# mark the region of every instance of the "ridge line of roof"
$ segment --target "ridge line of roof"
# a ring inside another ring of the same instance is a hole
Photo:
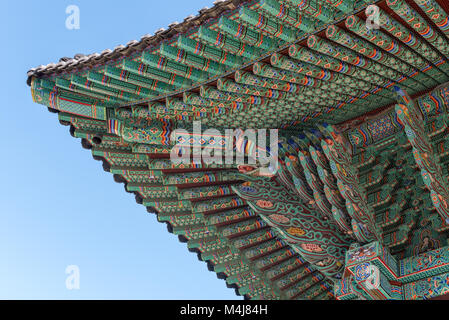
[[[192,28],[200,25],[211,18],[215,18],[225,11],[234,9],[243,3],[252,0],[215,0],[212,8],[205,7],[199,10],[197,16],[191,15],[187,16],[183,22],[173,22],[168,25],[168,29],[160,28],[152,35],[148,34],[142,36],[140,40],[131,40],[126,45],[118,45],[113,50],[109,49],[105,49],[100,53],[96,52],[88,55],[80,54],[76,54],[73,58],[65,57],[60,58],[59,62],[55,63],[51,63],[32,68],[27,72],[27,84],[31,87],[31,78],[34,76],[40,76],[65,71],[71,71],[75,69],[81,69],[87,66],[91,63],[95,64],[128,56],[133,53],[142,51],[146,48],[159,45],[162,41],[170,39]]]

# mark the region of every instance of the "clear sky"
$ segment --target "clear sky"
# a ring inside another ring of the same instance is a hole
[[[64,56],[72,57],[78,53],[88,54],[123,44],[180,20],[206,6],[211,7],[213,0],[129,0],[125,1],[89,0],[1,0],[0,19],[1,46],[0,59],[2,73],[0,77],[0,135],[1,139],[0,158],[1,177],[0,190],[0,299],[242,299],[202,263],[172,234],[140,205],[135,204],[134,196],[125,192],[122,184],[115,183],[111,174],[104,172],[101,163],[93,160],[90,151],[81,148],[81,141],[70,136],[68,128],[60,125],[55,114],[49,113],[45,107],[32,102],[30,90],[26,83],[26,72],[32,67],[57,61]],[[80,7],[80,30],[66,30],[66,8],[69,4]],[[77,265],[80,270],[80,290],[67,290],[65,268],[70,265]]]

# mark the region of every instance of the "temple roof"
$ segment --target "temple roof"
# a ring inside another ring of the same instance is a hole
[[[166,116],[178,119],[216,118],[215,126],[238,126],[238,122],[224,119],[220,114],[236,111],[240,122],[247,120],[253,127],[258,124],[250,119],[252,114],[277,109],[277,118],[263,119],[263,125],[270,127],[306,126],[312,123],[327,122],[335,124],[361,115],[377,108],[393,103],[390,88],[399,82],[412,95],[429,90],[448,80],[446,24],[440,29],[434,25],[445,19],[446,1],[431,1],[437,5],[441,2],[438,19],[422,13],[421,8],[412,1],[378,1],[382,21],[385,25],[383,30],[369,30],[365,28],[365,10],[370,1],[345,1],[253,0],[249,1],[227,0],[218,2],[210,9],[202,9],[196,17],[188,17],[181,23],[172,23],[167,30],[161,28],[152,36],[145,36],[139,41],[134,40],[123,46],[90,55],[78,55],[73,58],[62,58],[59,63],[31,69],[28,74],[28,84],[35,78],[47,79],[45,85],[48,89],[53,83],[62,90],[70,90],[89,96],[95,105],[109,107],[151,105],[155,108],[162,105],[173,107],[177,112],[168,111]],[[418,23],[413,25],[405,21],[412,16]]]
[[[155,31],[154,34],[147,34],[142,36],[140,40],[131,40],[125,45],[120,45],[112,49],[104,49],[101,53],[83,54],[76,54],[73,58],[67,57],[63,57],[56,63],[52,63],[45,65],[41,65],[35,68],[30,69],[27,74],[27,82],[30,86],[32,76],[40,77],[45,75],[56,74],[63,72],[73,72],[80,69],[92,67],[99,64],[103,64],[109,61],[129,56],[136,52],[141,52],[145,48],[157,46],[164,41],[172,38],[202,24],[209,19],[219,17],[224,11],[234,9],[240,4],[247,0],[216,0],[212,8],[207,7],[200,9],[196,15],[191,15],[185,18],[183,22],[174,22],[168,25],[168,28],[161,28]]]
[[[193,120],[204,120],[209,128],[278,128],[297,133],[296,138],[286,149],[292,149],[322,143],[312,135],[304,137],[301,131],[322,123],[337,124],[348,128],[365,120],[352,120],[362,116],[367,119],[396,102],[391,89],[399,84],[413,97],[421,96],[449,80],[449,29],[447,0],[390,0],[374,1],[380,9],[381,29],[367,29],[365,9],[374,2],[367,0],[227,0],[215,2],[213,8],[200,10],[199,14],[159,30],[155,34],[102,53],[63,58],[57,63],[29,70],[27,82],[31,87],[33,100],[58,113],[60,123],[70,126],[70,134],[82,139],[82,146],[91,150],[95,159],[103,161],[103,168],[114,175],[114,181],[125,184],[125,191],[136,194],[136,201],[153,213],[203,261],[241,295],[255,299],[334,299],[329,270],[304,260],[291,240],[285,238],[281,228],[275,228],[255,208],[251,198],[240,187],[245,180],[235,166],[200,164],[177,165],[169,161],[174,140],[169,137],[174,128],[188,128]],[[291,202],[295,187],[289,177],[299,173],[290,167],[288,172],[265,184],[276,190],[280,181],[292,186],[291,190],[280,192],[280,201]],[[202,143],[211,147],[221,141],[212,139]],[[311,193],[310,187],[306,187],[298,192]],[[337,246],[345,247],[343,236]],[[386,189],[380,194],[387,197],[390,191]],[[304,230],[289,228],[300,235]],[[390,246],[398,246],[394,236]],[[318,250],[312,243],[307,249]],[[335,269],[343,267],[339,261]],[[374,167],[380,172],[386,168]]]

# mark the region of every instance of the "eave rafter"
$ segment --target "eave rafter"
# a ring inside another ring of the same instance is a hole
[[[177,165],[170,162],[170,153],[175,142],[170,135],[175,128],[191,129],[192,120],[206,120],[208,128],[281,128],[282,132],[283,172],[269,183],[282,185],[308,203],[317,204],[310,220],[321,221],[316,212],[328,217],[337,216],[338,227],[344,230],[335,247],[342,251],[349,236],[364,240],[383,237],[392,249],[402,250],[408,234],[415,226],[409,221],[383,219],[383,225],[388,226],[401,223],[402,229],[377,234],[377,230],[351,235],[352,227],[343,220],[350,214],[360,224],[364,218],[340,205],[349,199],[341,196],[329,171],[334,162],[312,157],[321,146],[321,140],[306,130],[321,123],[337,124],[390,107],[396,102],[390,89],[399,83],[414,98],[449,80],[449,28],[445,22],[449,6],[441,0],[384,0],[375,2],[381,9],[382,29],[369,31],[365,27],[365,8],[373,1],[295,0],[223,0],[178,24],[118,48],[95,55],[61,59],[60,63],[31,70],[28,75],[34,100],[59,113],[61,123],[71,126],[71,135],[82,139],[82,146],[92,150],[94,158],[103,162],[103,168],[114,175],[114,181],[125,184],[125,189],[161,221],[203,261],[241,295],[255,299],[333,299],[331,279],[342,270],[342,257],[304,259],[298,242],[281,227],[272,227],[268,210],[257,205],[245,192],[236,192],[244,180],[234,165],[216,165],[194,162]],[[372,172],[380,175],[373,181],[364,173],[360,178],[364,186],[382,186],[367,195],[369,200],[379,196],[386,204],[391,185],[382,185],[384,167],[374,166]],[[287,206],[293,195],[286,192],[277,199],[279,208]],[[430,14],[429,5],[441,4],[439,15]],[[219,140],[210,139],[202,148],[214,149]],[[337,234],[331,225],[326,235]],[[382,202],[374,208],[383,214]],[[176,136],[187,141],[194,136]],[[342,162],[349,170],[353,164]],[[419,24],[411,22],[411,16],[418,20]],[[369,209],[368,203],[360,209]]]
[[[121,107],[144,106],[157,104],[166,105],[171,101],[205,88],[221,91],[224,87],[216,86],[224,79],[239,80],[239,69],[252,73],[256,62],[270,62],[277,70],[309,75],[318,82],[342,84],[358,83],[366,92],[354,99],[335,101],[326,89],[317,93],[310,85],[297,84],[293,77],[285,81],[292,87],[299,86],[301,93],[294,92],[288,95],[271,94],[262,101],[252,94],[267,86],[269,81],[252,82],[256,89],[251,91],[234,88],[234,95],[214,96],[212,100],[217,104],[237,104],[250,102],[246,110],[231,110],[231,113],[244,116],[239,121],[251,121],[245,114],[255,103],[268,110],[276,103],[281,106],[287,116],[296,111],[298,117],[289,119],[281,113],[276,119],[266,119],[266,126],[283,128],[310,121],[340,122],[345,118],[351,118],[370,110],[370,101],[375,100],[380,104],[387,105],[393,101],[389,89],[395,83],[421,91],[447,79],[447,58],[438,54],[398,18],[384,1],[378,1],[383,19],[388,25],[384,28],[391,31],[392,26],[399,30],[394,38],[385,30],[372,32],[385,35],[381,47],[378,42],[371,44],[355,29],[347,26],[354,24],[351,15],[355,13],[359,24],[366,19],[364,12],[366,4],[357,2],[358,12],[348,3],[323,2],[319,8],[306,2],[267,0],[255,0],[245,2],[222,1],[217,7],[228,9],[216,15],[216,22],[210,19],[198,29],[193,26],[180,35],[176,34],[151,49],[145,49],[142,54],[136,51],[124,61],[116,60],[118,64],[104,68],[98,66],[96,73],[91,71],[79,78],[69,79],[71,89],[84,93],[106,94],[105,99],[95,102],[97,106],[110,101]],[[237,122],[223,120],[221,107],[201,113],[191,113],[188,107],[183,110],[166,112],[165,118],[189,121],[206,117],[217,119],[211,123],[216,126],[237,126]],[[331,37],[328,28],[334,27],[356,40],[364,51],[355,52],[353,47],[344,48],[340,38]],[[281,59],[289,59],[289,55],[301,60],[301,69],[281,69],[290,67],[284,64],[273,64],[273,54]],[[296,30],[294,42],[279,38],[281,30]],[[414,46],[409,49],[401,40],[405,42],[404,33],[412,34],[416,40]],[[399,47],[400,55],[393,56],[387,51],[389,41]],[[316,100],[319,94],[328,97],[325,101]],[[229,41],[225,47],[216,46],[223,41]],[[416,67],[423,71],[419,71],[409,64],[417,61]],[[369,50],[376,50],[375,56],[368,54]],[[406,62],[397,62],[403,54]],[[432,58],[432,62],[425,64],[426,58]],[[270,31],[277,24],[278,32]],[[301,51],[313,49],[299,56]],[[278,86],[272,83],[270,89]],[[377,89],[373,84],[381,84]],[[255,53],[246,56],[249,51]],[[296,51],[291,48],[296,44]],[[260,21],[256,23],[256,15]],[[216,33],[208,36],[208,32]]]

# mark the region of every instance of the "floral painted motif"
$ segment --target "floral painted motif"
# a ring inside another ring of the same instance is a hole
[[[258,200],[256,203],[259,207],[264,208],[269,208],[273,207],[273,203],[270,201],[262,200]]]
[[[306,232],[303,229],[295,227],[290,227],[292,228],[288,228],[286,231],[295,236],[299,236],[298,237],[305,235]]]
[[[290,219],[287,217],[283,215],[279,214],[274,214],[270,216],[270,220],[271,219],[277,222],[284,224],[286,224],[290,222]]]
[[[322,247],[316,244],[312,243],[303,243],[299,246],[304,250],[309,252],[316,253],[323,252],[323,251]]]

